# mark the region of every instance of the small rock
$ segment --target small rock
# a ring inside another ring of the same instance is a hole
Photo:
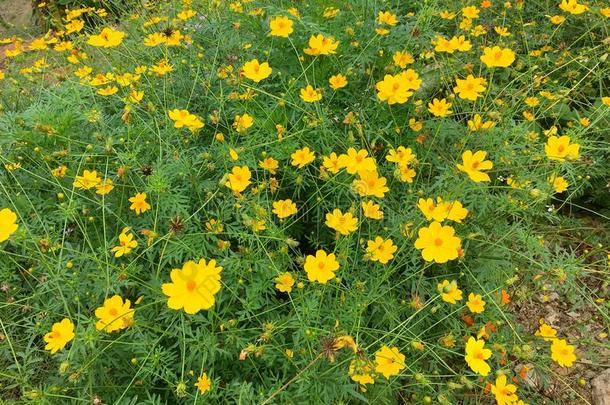
[[[610,369],[606,369],[605,371],[600,374],[595,378],[591,381],[592,391],[593,405],[610,405]]]

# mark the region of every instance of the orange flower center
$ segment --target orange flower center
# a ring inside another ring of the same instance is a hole
[[[472,167],[473,169],[477,169],[479,167],[480,163],[480,161],[476,161],[472,162]]]
[[[193,291],[197,287],[197,283],[193,280],[189,280],[186,284],[186,287],[188,291]]]
[[[442,246],[443,244],[443,240],[440,238],[436,238],[434,241],[434,245],[438,247]]]
[[[51,338],[57,339],[61,337],[61,333],[57,331],[53,331],[51,335],[53,337]]]
[[[560,145],[558,148],[558,152],[561,153],[563,153],[565,149],[564,145]]]
[[[320,270],[324,269],[325,265],[325,263],[323,262],[318,262],[318,267]]]
[[[110,308],[109,314],[112,316],[116,317],[118,314],[118,312],[116,308],[112,308],[111,310]]]

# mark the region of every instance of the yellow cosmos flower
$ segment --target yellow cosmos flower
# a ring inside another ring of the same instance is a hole
[[[134,321],[134,310],[129,299],[125,299],[125,301],[118,295],[114,295],[114,296],[105,300],[103,306],[99,307],[95,310],[95,316],[99,319],[95,325],[97,330],[103,330],[108,333],[120,330],[125,329],[132,325]]]
[[[458,287],[457,283],[454,279],[453,281],[444,280],[436,286],[439,292],[442,300],[446,302],[451,304],[455,304],[462,299],[462,291]]]
[[[335,152],[333,152],[329,155],[323,157],[323,167],[327,170],[334,174],[338,173],[341,169],[342,168],[340,164],[339,163],[339,158]]]
[[[134,239],[134,235],[132,233],[128,233],[129,229],[125,228],[119,236],[119,245],[112,248],[111,251],[115,253],[115,257],[117,258],[130,253],[134,248],[138,246],[138,242]]]
[[[203,121],[198,117],[186,110],[175,109],[168,111],[169,118],[174,122],[174,128],[179,128],[186,127],[192,131],[202,128],[204,125]]]
[[[395,65],[403,69],[405,69],[407,65],[414,63],[415,61],[413,57],[409,52],[405,51],[398,51],[394,53],[392,58]]]
[[[535,337],[536,336],[542,337],[545,341],[549,341],[551,342],[555,339],[557,335],[557,331],[551,326],[545,323],[543,319],[540,319],[539,322],[540,325],[538,329],[535,333]]]
[[[0,210],[0,243],[8,240],[10,236],[18,230],[19,226],[16,222],[17,220],[17,216],[15,212],[8,208],[4,208]]]
[[[374,384],[373,369],[373,365],[368,359],[362,358],[355,358],[350,362],[348,370],[349,375],[352,380],[360,385],[363,390],[366,384]]]
[[[461,12],[464,17],[464,18],[473,19],[477,19],[479,16],[480,10],[475,6],[469,6],[462,8]]]
[[[470,337],[467,342],[465,349],[465,360],[472,371],[484,377],[488,375],[491,369],[485,360],[489,359],[492,354],[491,350],[484,348],[485,341],[481,339],[481,340]]]
[[[421,85],[421,80],[418,73],[412,69],[407,70],[395,75],[385,75],[383,80],[376,83],[377,95],[380,101],[386,101],[389,105],[398,104],[402,104],[406,102],[413,93],[413,91],[418,89]]]
[[[291,154],[291,164],[296,167],[301,168],[310,163],[315,159],[315,153],[308,148],[310,147],[305,147],[298,150]]]
[[[327,282],[335,277],[335,272],[341,268],[334,253],[327,254],[324,250],[318,250],[315,256],[309,255],[306,258],[304,265],[304,269],[310,281],[314,282],[318,282],[321,284],[326,284]]]
[[[288,38],[290,34],[294,31],[293,28],[293,23],[291,19],[287,17],[283,16],[279,16],[271,19],[269,25],[271,31],[268,35],[279,37]]]
[[[486,182],[491,180],[488,174],[484,172],[493,168],[493,164],[490,160],[485,160],[487,152],[479,150],[474,153],[467,149],[462,155],[462,163],[457,165],[457,169],[467,174],[472,181],[477,182]]]
[[[384,218],[384,214],[381,210],[380,205],[373,202],[374,201],[362,201],[361,206],[363,211],[363,215],[368,218],[376,220],[380,220]]]
[[[272,174],[276,174],[277,170],[279,167],[279,162],[275,159],[271,157],[266,157],[266,158],[258,162],[260,167],[268,171]]]
[[[394,26],[398,24],[398,20],[396,15],[388,11],[379,11],[378,14],[377,19],[377,23],[380,24],[385,24],[390,26]]]
[[[253,125],[253,117],[246,113],[242,115],[236,115],[234,118],[233,127],[238,133],[242,133],[244,132]]]
[[[293,215],[297,213],[297,207],[295,203],[290,199],[285,200],[273,201],[273,208],[272,212],[278,216],[278,218],[283,219]]]
[[[394,245],[392,239],[384,239],[380,236],[376,236],[374,240],[368,240],[366,249],[367,255],[372,261],[376,261],[382,264],[386,264],[394,258],[394,254],[398,249],[396,245]]]
[[[428,111],[433,115],[437,117],[445,117],[451,114],[453,112],[450,110],[452,103],[447,102],[446,98],[440,99],[434,98],[432,102],[428,104]]]
[[[213,259],[208,262],[203,258],[197,263],[193,261],[188,261],[183,265],[182,269],[172,269],[170,274],[171,282],[162,284],[162,291],[168,298],[167,304],[169,308],[176,310],[182,309],[188,314],[195,314],[201,310],[207,310],[213,306],[215,301],[215,294],[221,289],[221,275],[222,267],[216,265],[216,261]]]
[[[466,100],[475,101],[486,89],[487,81],[483,78],[476,78],[472,75],[468,75],[466,79],[456,79],[456,85],[453,90],[460,98]]]
[[[390,347],[383,345],[375,354],[375,371],[383,375],[386,379],[398,374],[406,367],[405,362],[405,356],[401,353],[397,347]]]
[[[335,54],[338,46],[339,42],[331,38],[326,37],[321,34],[316,35],[312,35],[309,39],[308,43],[309,47],[303,50],[307,55],[328,55]]]
[[[337,90],[344,87],[348,84],[348,80],[347,79],[344,75],[340,74],[332,75],[329,79],[329,84],[330,86],[333,90]]]
[[[562,1],[559,6],[560,9],[571,14],[576,15],[582,14],[588,10],[588,8],[586,5],[578,3],[577,0],[562,0]]]
[[[232,172],[228,175],[228,179],[224,186],[229,188],[233,191],[239,193],[243,192],[251,183],[251,172],[247,166],[236,166],[232,168]]]
[[[361,196],[374,196],[380,198],[384,197],[385,193],[389,191],[386,178],[378,175],[377,171],[372,170],[370,171],[359,171],[358,174],[359,177],[352,182],[352,188]]]
[[[211,390],[212,386],[212,380],[208,377],[207,373],[203,373],[198,379],[195,385],[195,386],[199,391],[202,394],[204,394],[210,390]]]
[[[76,176],[75,181],[74,179],[73,185],[75,188],[87,190],[97,186],[102,181],[100,177],[99,178],[96,171],[85,170],[81,176]]]
[[[71,341],[75,338],[74,328],[74,324],[69,318],[65,318],[61,321],[53,324],[52,327],[51,332],[45,334],[43,338],[46,343],[45,350],[49,350],[53,354],[62,349]]]
[[[575,160],[579,158],[579,151],[580,145],[577,143],[571,143],[569,136],[564,135],[560,137],[554,136],[549,137],[545,146],[545,154],[549,160],[563,161],[568,160]]]
[[[357,230],[358,226],[358,218],[354,217],[352,213],[348,212],[344,214],[339,209],[335,209],[330,213],[326,213],[326,218],[325,225],[329,227],[337,232],[342,235],[348,235],[353,232]]]
[[[558,339],[554,338],[552,342],[551,347],[551,358],[558,364],[562,367],[572,367],[577,358],[574,353],[575,349],[573,345],[568,344],[565,339]]]
[[[100,47],[109,48],[117,46],[121,44],[125,35],[123,32],[115,30],[106,26],[98,35],[91,35],[87,42],[88,44],[96,47]]]
[[[454,260],[459,256],[459,252],[461,248],[461,239],[455,235],[455,231],[453,227],[449,226],[442,226],[440,222],[434,221],[427,227],[422,227],[418,232],[418,236],[414,247],[422,251],[422,256],[425,261],[433,261],[437,263],[445,263],[450,260]]]
[[[516,393],[517,387],[512,384],[507,384],[507,375],[501,375],[496,378],[495,384],[491,385],[491,391],[495,398],[498,405],[506,405],[511,404],[518,400]]]
[[[130,209],[134,211],[138,215],[147,211],[151,208],[151,205],[146,202],[147,194],[145,193],[136,193],[135,195],[129,198],[129,202],[131,202]]]
[[[466,304],[470,312],[477,314],[482,313],[484,312],[486,303],[482,298],[482,296],[478,294],[470,293],[468,297],[468,300]]]
[[[376,170],[376,163],[373,157],[368,157],[368,152],[364,149],[357,150],[354,148],[349,147],[346,154],[341,154],[338,159],[339,166],[346,169],[349,174],[355,174],[362,171],[372,171]]]
[[[267,62],[260,63],[256,58],[245,63],[242,68],[244,76],[249,79],[257,83],[269,77],[272,73],[272,69]]]
[[[563,177],[559,176],[551,176],[548,180],[549,182],[553,187],[556,193],[562,193],[568,189],[569,183]]]
[[[303,101],[311,103],[319,101],[322,99],[322,92],[318,89],[314,89],[311,85],[307,85],[305,88],[301,88],[300,91],[300,97]]]
[[[511,49],[507,48],[500,48],[498,45],[493,47],[485,47],[483,51],[483,55],[480,56],[480,60],[489,68],[494,67],[507,67],[511,65],[514,61],[516,57],[515,53]]]
[[[275,287],[278,291],[290,293],[295,283],[295,280],[290,272],[285,272],[278,275],[274,280],[276,283]]]

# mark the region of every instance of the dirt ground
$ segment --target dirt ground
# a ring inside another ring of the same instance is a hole
[[[32,13],[31,4],[31,0],[0,0],[0,37],[9,35],[26,30],[29,24]]]

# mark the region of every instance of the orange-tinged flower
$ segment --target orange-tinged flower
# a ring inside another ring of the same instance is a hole
[[[373,364],[368,360],[364,358],[355,358],[349,363],[348,373],[351,379],[362,386],[363,389],[366,384],[374,384],[373,371]]]
[[[136,193],[134,196],[129,198],[129,202],[132,203],[130,207],[131,210],[135,211],[137,215],[139,215],[147,211],[151,208],[151,205],[146,202],[147,194],[145,193]]]
[[[318,282],[325,285],[327,282],[335,277],[335,272],[341,268],[334,253],[327,254],[324,250],[318,250],[315,256],[309,255],[306,258],[304,265],[304,269],[307,274],[309,280],[313,282]]]
[[[406,367],[405,362],[405,356],[401,353],[397,347],[390,347],[383,345],[375,354],[375,372],[382,374],[386,379],[398,374]]]
[[[162,284],[162,291],[168,298],[167,304],[169,308],[176,310],[183,310],[188,314],[195,314],[200,311],[209,309],[215,304],[215,295],[221,288],[221,275],[222,267],[217,265],[216,261],[212,259],[208,262],[203,258],[197,263],[193,261],[188,261],[183,265],[182,269],[172,269],[170,274],[171,282]]]
[[[422,250],[422,256],[425,261],[433,261],[437,263],[446,263],[447,261],[456,259],[461,245],[461,241],[459,237],[455,236],[455,231],[453,227],[440,225],[442,224],[434,220],[429,226],[419,229],[418,234],[418,238],[415,242],[415,248]]]
[[[45,334],[43,338],[46,343],[45,350],[49,350],[53,354],[62,349],[71,341],[75,338],[74,328],[74,324],[69,318],[65,318],[61,321],[53,324],[52,327],[51,332]]]
[[[260,63],[257,59],[253,59],[248,62],[246,62],[242,68],[244,76],[249,79],[257,83],[265,79],[271,75],[272,69],[267,62]]]
[[[12,234],[18,230],[19,226],[16,222],[17,220],[17,216],[15,212],[8,208],[4,208],[0,210],[0,243],[6,241]]]
[[[127,328],[133,324],[134,320],[134,310],[129,299],[125,299],[125,301],[118,295],[114,295],[114,296],[105,300],[103,306],[99,307],[95,310],[95,316],[99,319],[95,325],[97,330],[103,330],[109,333]]]
[[[485,47],[483,51],[483,55],[481,55],[480,60],[488,67],[507,67],[511,65],[514,61],[516,57],[515,53],[511,49],[507,48],[500,48],[498,45],[493,47]]]
[[[323,157],[323,167],[329,171],[334,174],[338,173],[341,169],[342,168],[339,162],[339,158],[335,152],[331,152],[331,154]]]
[[[467,174],[472,181],[477,182],[485,182],[490,181],[490,176],[484,172],[493,168],[493,164],[490,160],[485,160],[487,152],[479,150],[474,153],[467,149],[462,155],[462,163],[457,165],[457,169]]]
[[[277,170],[279,167],[279,162],[275,159],[271,157],[266,157],[266,158],[258,162],[260,167],[268,171],[272,174],[276,174]]]

